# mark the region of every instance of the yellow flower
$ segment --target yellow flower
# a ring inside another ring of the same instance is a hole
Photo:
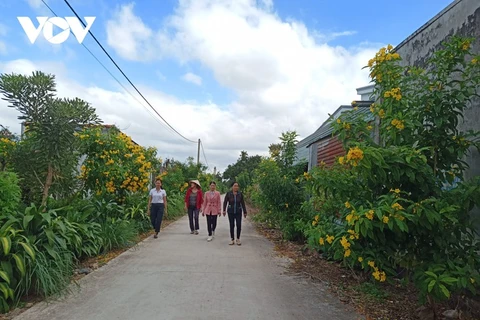
[[[319,221],[319,215],[316,215],[315,217],[315,221]]]
[[[393,203],[391,207],[396,210],[402,210],[404,209],[402,205],[398,203]]]
[[[320,237],[319,242],[320,245],[324,245],[324,238],[322,237]]]
[[[285,206],[287,209],[289,205],[287,204],[289,203],[285,203]]]
[[[375,262],[373,261],[368,261],[368,265],[373,268],[375,267]]]
[[[370,109],[370,110],[373,114],[375,110],[375,104],[371,104]]]
[[[358,110],[358,107],[357,106],[352,109],[357,110]]]
[[[387,51],[388,49],[389,51],[393,49],[393,47],[390,43],[387,47]]]
[[[328,236],[327,234],[326,240],[330,245],[333,241],[335,237],[333,236]]]
[[[384,216],[382,220],[383,222],[383,223],[387,224],[389,221],[389,217],[388,216]]]
[[[382,271],[380,274],[380,278],[379,281],[382,282],[386,281],[386,276],[385,272]]]
[[[471,61],[472,64],[477,64],[478,60],[475,58],[474,57]]]
[[[345,207],[349,209],[350,207],[351,209],[351,204],[347,201],[345,203]]]
[[[344,157],[342,156],[343,157],[339,157],[338,162],[339,160],[339,163],[343,165],[344,163]]]
[[[381,109],[378,114],[379,114],[380,118],[384,118],[385,116],[385,111],[382,109]]]
[[[358,260],[361,264],[363,262],[363,258],[360,256],[359,258],[358,256]]]
[[[372,220],[373,220],[374,216],[374,210],[369,210],[365,215],[367,219]]]
[[[312,221],[312,226],[316,226],[318,222],[316,221]]]
[[[338,118],[336,122],[339,124],[341,123],[341,120],[339,119]]]
[[[367,128],[367,130],[371,130],[374,128],[370,125],[368,125]]]
[[[470,281],[473,285],[475,283],[475,279],[474,278],[470,278]]]
[[[462,44],[462,50],[466,51],[467,50],[470,48],[470,42],[468,41],[464,41]]]
[[[352,250],[348,249],[346,251],[345,249],[344,257],[349,257],[351,253],[351,251]]]

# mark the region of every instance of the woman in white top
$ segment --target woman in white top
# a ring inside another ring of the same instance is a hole
[[[148,213],[150,216],[152,225],[155,230],[154,239],[158,238],[158,236],[163,218],[164,212],[167,214],[167,206],[166,191],[162,187],[162,183],[161,179],[156,179],[155,186],[157,186],[150,191],[149,196],[148,209]]]

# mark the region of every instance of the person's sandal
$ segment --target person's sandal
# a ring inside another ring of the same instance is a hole
[[[234,240],[230,240],[232,241],[228,244],[230,245],[234,245],[235,244]]]
[[[238,246],[241,246],[241,242],[238,238],[236,242]]]

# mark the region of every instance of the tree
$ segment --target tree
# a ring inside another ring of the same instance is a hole
[[[229,185],[241,177],[242,183],[242,187],[247,187],[251,182],[253,173],[260,163],[262,159],[261,156],[257,155],[249,157],[247,151],[241,151],[240,155],[236,163],[227,167],[223,174],[223,179],[227,180],[227,185]]]
[[[24,121],[25,127],[25,139],[33,150],[30,160],[34,158],[37,165],[42,168],[42,172],[33,171],[38,180],[42,185],[42,205],[45,205],[48,198],[50,189],[55,180],[61,177],[62,168],[74,168],[79,159],[75,155],[77,140],[74,135],[75,131],[86,125],[101,123],[94,110],[87,102],[80,99],[56,98],[55,76],[36,71],[29,76],[14,74],[0,74],[0,91],[3,95],[5,100],[9,103],[8,107],[14,108],[22,114],[17,118]]]

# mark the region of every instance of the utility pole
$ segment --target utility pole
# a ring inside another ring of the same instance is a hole
[[[198,145],[197,160],[197,166],[199,166],[200,162],[200,145],[201,141],[202,140],[198,139]]]

